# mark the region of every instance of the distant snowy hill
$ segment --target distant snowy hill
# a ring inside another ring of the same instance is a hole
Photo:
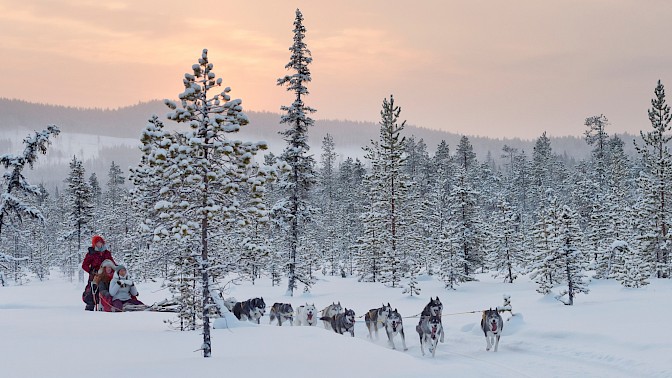
[[[140,154],[137,148],[141,131],[152,114],[156,114],[163,118],[168,110],[161,101],[153,101],[116,109],[87,109],[31,103],[19,100],[0,99],[0,153],[19,151],[21,141],[30,130],[42,129],[48,124],[57,124],[62,132],[49,155],[48,162],[42,161],[31,176],[48,183],[61,182],[67,170],[67,162],[75,155],[84,161],[88,172],[96,172],[99,177],[104,177],[107,168],[113,160],[125,168],[138,162]],[[362,147],[378,137],[379,128],[376,123],[341,120],[319,120],[319,109],[316,115],[316,126],[310,130],[310,144],[314,154],[319,157],[322,138],[328,133],[334,137],[337,151],[341,156],[363,157]],[[279,153],[284,147],[284,143],[278,133],[282,128],[279,124],[279,113],[247,111],[251,123],[240,132],[237,138],[256,141],[261,140],[268,142],[272,152]],[[483,160],[489,152],[496,162],[500,161],[501,150],[504,145],[515,147],[531,155],[535,141],[517,139],[495,139],[484,137],[469,137],[479,160]],[[441,140],[446,140],[453,151],[461,135],[449,132],[407,125],[404,135],[424,139],[431,154]],[[554,152],[570,159],[582,159],[588,155],[589,148],[580,136],[551,138]],[[628,150],[632,151],[632,136],[624,136]],[[371,109],[374,114],[380,109]]]

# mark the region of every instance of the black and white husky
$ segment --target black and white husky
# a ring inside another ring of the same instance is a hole
[[[304,305],[300,306],[297,308],[294,320],[294,325],[300,326],[303,325],[311,326],[315,326],[317,322],[317,311],[315,305],[306,303],[305,307]]]
[[[443,330],[440,316],[432,315],[433,316],[426,317],[421,320],[416,329],[419,335],[422,354],[425,355],[424,346],[428,343],[428,349],[434,358],[439,338],[443,338]]]
[[[320,320],[326,321],[330,322],[332,329],[337,333],[342,334],[345,332],[349,332],[353,338],[354,336],[355,314],[354,310],[345,308],[345,311],[337,314],[331,317],[321,317]]]
[[[483,316],[481,322],[481,327],[484,333],[486,340],[486,351],[489,351],[494,344],[494,352],[497,352],[498,348],[498,345],[503,327],[503,321],[501,316],[497,310],[490,309],[483,312]]]
[[[403,328],[403,321],[402,317],[395,308],[392,312],[391,310],[385,320],[385,327],[388,338],[388,342],[392,349],[396,349],[394,342],[394,338],[397,334],[401,334],[402,345],[404,351],[408,350],[405,343],[405,336]]]
[[[319,319],[324,320],[323,318],[331,318],[338,314],[344,312],[339,300],[339,302],[337,303],[333,303],[322,310],[322,317]],[[325,329],[333,329],[331,325],[331,321],[327,320],[325,320],[324,325]]]
[[[383,304],[381,308],[373,309],[369,310],[365,315],[364,320],[369,333],[369,338],[372,338],[372,329],[375,331],[376,339],[378,339],[378,328],[381,328],[385,326],[387,318],[390,314],[392,310],[389,301],[387,305]]]
[[[439,322],[441,322],[441,319],[443,307],[441,301],[437,295],[436,300],[430,297],[430,301],[424,308],[421,314],[419,325],[423,322],[423,320],[432,316],[436,316],[439,318]],[[442,331],[441,333],[440,342],[444,343],[444,336]]]
[[[293,324],[293,319],[294,311],[291,304],[285,303],[274,303],[270,310],[269,315],[270,318],[269,323],[270,324],[277,318],[278,322],[278,326],[282,326],[283,321],[289,321],[290,325]]]
[[[262,298],[255,298],[251,299],[241,302],[236,302],[233,307],[232,311],[236,317],[240,320],[248,320],[252,322],[260,323],[260,318],[264,315],[266,307],[265,303],[262,296]]]

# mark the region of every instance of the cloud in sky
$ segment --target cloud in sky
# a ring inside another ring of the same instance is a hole
[[[625,0],[572,0],[545,2],[532,0],[492,1],[424,1],[413,3],[391,0],[325,2],[260,0],[245,2],[201,4],[174,1],[0,0],[0,73],[0,96],[75,106],[117,107],[157,98],[174,98],[181,90],[181,77],[206,47],[217,72],[249,109],[276,111],[292,97],[275,83],[288,59],[295,6],[301,7],[308,31],[306,40],[314,58],[308,103],[319,110],[315,117],[377,121],[382,99],[392,93],[402,109],[402,118],[415,125],[477,135],[535,137],[545,130],[554,135],[581,134],[585,117],[603,112],[612,121],[611,132],[631,131],[649,127],[646,112],[657,79],[672,86],[672,51],[667,47],[672,30],[672,8],[663,0],[644,2]]]

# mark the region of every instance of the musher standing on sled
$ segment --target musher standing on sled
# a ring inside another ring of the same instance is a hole
[[[104,260],[111,260],[116,265],[113,259],[110,251],[106,248],[104,239],[100,235],[95,235],[92,239],[92,246],[88,248],[88,251],[82,264],[82,269],[90,274],[82,298],[86,305],[85,310],[90,311],[94,311],[95,301],[95,294],[92,289],[92,282],[101,265]]]

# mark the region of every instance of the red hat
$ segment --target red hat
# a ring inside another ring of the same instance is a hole
[[[92,239],[92,247],[96,248],[95,247],[98,242],[102,242],[104,245],[105,243],[104,239],[100,236],[98,235],[94,235]]]

